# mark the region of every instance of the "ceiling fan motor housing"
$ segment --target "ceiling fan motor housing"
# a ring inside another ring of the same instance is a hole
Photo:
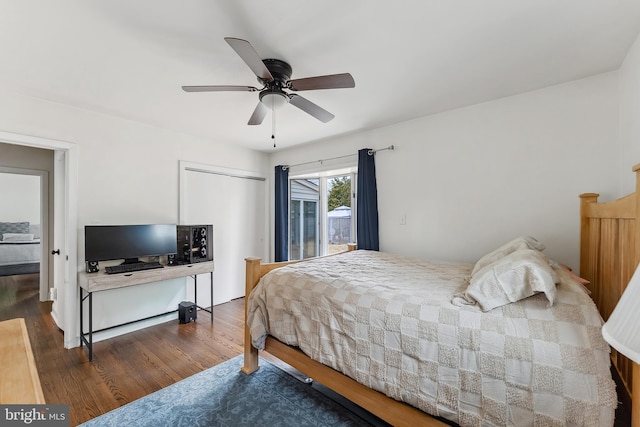
[[[276,59],[265,59],[263,62],[273,77],[273,80],[266,80],[258,77],[258,81],[265,85],[264,89],[260,91],[259,100],[271,109],[276,109],[289,102],[289,96],[283,89],[287,88],[287,84],[290,79],[292,72],[291,66],[286,62]]]
[[[264,59],[263,62],[275,80],[271,81],[266,81],[258,77],[258,81],[267,86],[273,83],[277,84],[281,88],[287,87],[287,83],[290,79],[292,74],[292,70],[291,66],[287,63],[281,60],[275,59]]]

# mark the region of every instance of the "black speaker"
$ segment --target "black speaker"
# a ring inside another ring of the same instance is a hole
[[[99,266],[98,261],[86,261],[86,272],[90,273],[99,271]]]
[[[167,259],[167,264],[171,266],[177,264],[176,259],[176,254],[168,254]]]
[[[191,322],[196,320],[197,316],[197,308],[194,302],[182,301],[184,302],[179,303],[178,311],[179,313],[179,323],[183,324]]]
[[[200,262],[213,261],[213,246],[212,225],[177,225],[178,258],[181,262],[189,264]]]

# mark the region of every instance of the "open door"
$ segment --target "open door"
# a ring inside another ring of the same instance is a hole
[[[66,151],[59,150],[54,152],[54,212],[52,224],[53,224],[53,239],[48,256],[51,262],[53,269],[53,286],[51,292],[51,296],[53,300],[52,309],[52,316],[57,325],[60,329],[65,330],[65,317],[64,312],[65,290],[67,289],[69,280],[68,251],[68,241],[66,227],[68,223],[66,180]]]
[[[49,260],[47,256],[49,240],[49,230],[48,226],[49,222],[49,176],[48,172],[42,171],[39,173],[40,177],[40,227],[41,233],[40,276],[40,301],[47,301],[51,298],[49,290],[49,283],[50,267]]]

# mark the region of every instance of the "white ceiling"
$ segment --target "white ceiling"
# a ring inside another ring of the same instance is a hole
[[[298,93],[337,116],[326,125],[290,105],[278,110],[276,118],[276,141],[279,148],[378,127],[617,69],[640,30],[640,0],[407,0],[385,1],[359,0],[173,0],[0,0],[0,81],[4,87],[38,97],[127,118],[173,130],[264,151],[273,151],[271,140],[272,122],[270,114],[261,126],[247,126],[259,94],[244,92],[184,93],[180,86],[218,84],[260,86],[250,69],[223,39],[227,36],[248,39],[262,58],[279,58],[292,64],[294,78],[348,72],[354,76],[356,88],[302,92]]]

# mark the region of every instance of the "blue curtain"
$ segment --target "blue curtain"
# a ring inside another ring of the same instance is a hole
[[[281,165],[275,166],[275,262],[288,261],[288,198],[288,167]]]
[[[357,243],[358,249],[379,250],[378,212],[377,191],[375,164],[374,155],[368,153],[372,149],[366,148],[358,151],[357,202]]]

